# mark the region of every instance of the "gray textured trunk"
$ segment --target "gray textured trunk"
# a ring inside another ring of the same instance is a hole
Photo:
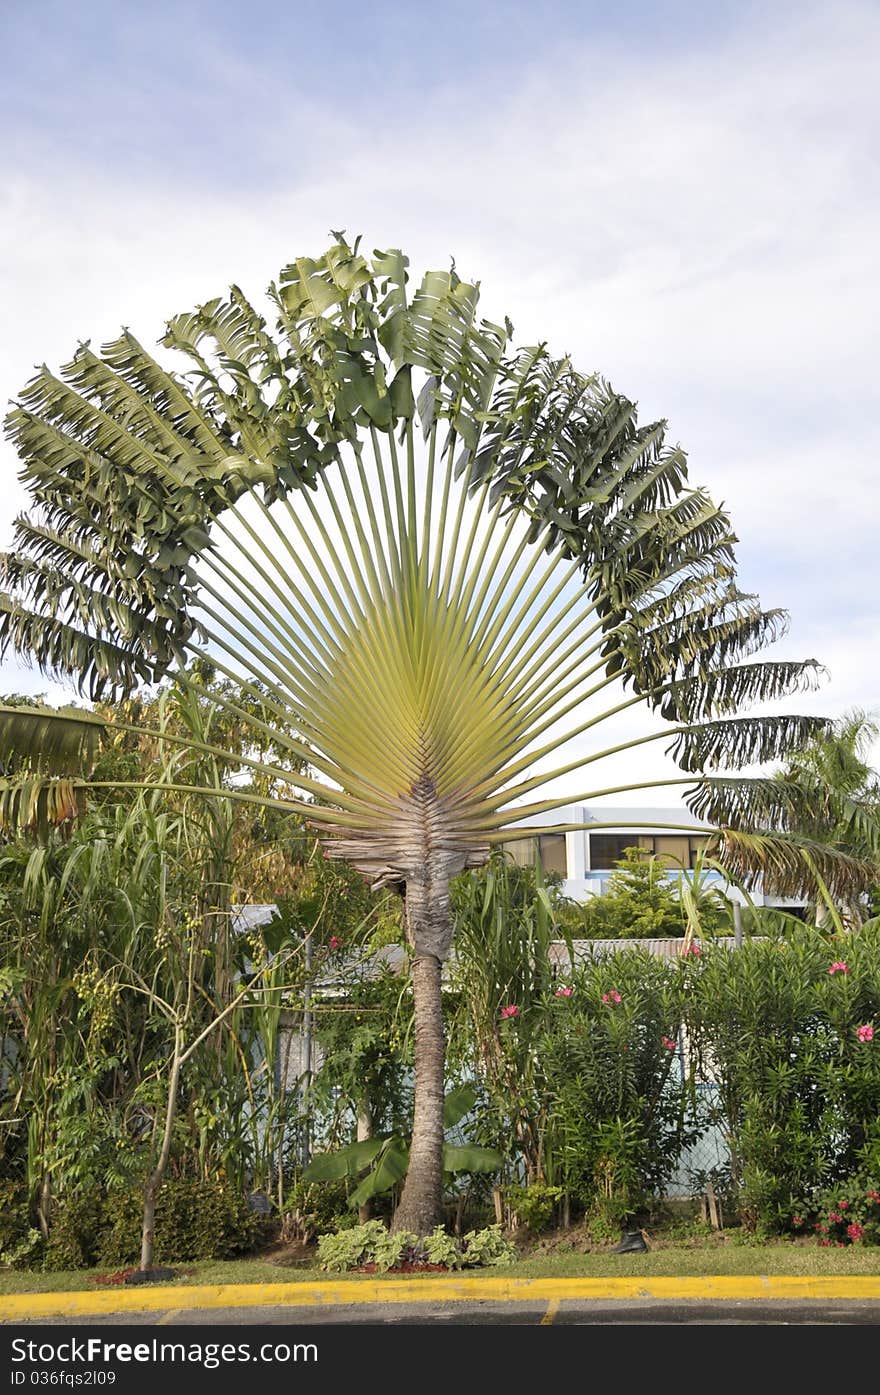
[[[153,1266],[156,1203],[170,1155],[173,1127],[176,1115],[182,1059],[183,1036],[178,1025],[175,1030],[175,1046],[169,1082],[162,1142],[159,1157],[155,1168],[145,1184],[140,1267],[141,1271],[149,1271]]]
[[[406,882],[406,916],[408,936],[414,952],[412,967],[414,1016],[415,1093],[413,1130],[408,1171],[391,1229],[405,1229],[424,1236],[443,1221],[443,1150],[444,1062],[445,1048],[441,988],[441,969],[451,944],[449,888],[450,864],[444,859],[437,858],[426,864],[420,875]]]

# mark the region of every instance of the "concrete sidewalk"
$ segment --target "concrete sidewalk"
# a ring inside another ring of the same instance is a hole
[[[880,1276],[815,1276],[763,1275],[612,1278],[508,1278],[495,1274],[345,1279],[276,1283],[205,1285],[168,1284],[162,1286],[0,1296],[0,1323],[38,1322],[54,1318],[79,1318],[166,1313],[170,1323],[184,1310],[195,1321],[198,1314],[221,1310],[225,1315],[243,1309],[304,1310],[343,1308],[365,1313],[360,1320],[369,1321],[368,1309],[398,1305],[418,1311],[419,1305],[512,1304],[521,1309],[554,1311],[562,1304],[665,1303],[748,1303],[751,1309],[794,1302],[880,1304]]]

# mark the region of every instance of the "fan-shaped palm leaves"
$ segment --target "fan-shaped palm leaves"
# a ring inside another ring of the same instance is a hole
[[[404,886],[416,1002],[416,1114],[410,1166],[397,1223],[421,1231],[435,1220],[441,1186],[443,1071],[439,968],[450,948],[449,878],[483,861],[511,827],[572,799],[536,797],[547,780],[621,748],[582,754],[565,747],[615,713],[642,702],[672,725],[640,740],[669,739],[701,802],[724,824],[757,799],[743,781],[708,779],[705,770],[778,757],[825,727],[816,717],[739,717],[741,706],[812,685],[816,663],[752,662],[751,654],[782,632],[786,618],[735,587],[733,537],[726,517],[702,491],[687,488],[683,453],[665,443],[664,423],[639,426],[633,404],[541,347],[513,351],[510,327],[477,318],[478,290],[452,272],[428,272],[412,295],[403,254],[390,250],[367,259],[341,237],[323,258],[296,260],[270,289],[276,320],[273,332],[239,290],[170,322],[163,344],[176,354],[177,372],[152,357],[128,331],[98,354],[85,344],[58,374],[42,367],[7,420],[34,508],[18,521],[0,604],[0,648],[31,656],[44,670],[73,675],[92,698],[123,692],[203,656],[260,702],[260,715],[221,701],[290,759],[238,761],[276,777],[275,799],[306,812],[331,855],[347,858],[374,882]],[[855,875],[845,858],[831,869],[839,881]],[[230,798],[264,798],[229,786]]]

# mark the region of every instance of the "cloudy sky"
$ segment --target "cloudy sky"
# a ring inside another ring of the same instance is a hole
[[[107,0],[11,0],[1,7],[2,90],[0,397],[13,398],[37,362],[63,362],[80,338],[102,343],[127,323],[145,343],[158,337],[167,316],[220,293],[233,279],[255,297],[291,257],[323,251],[331,227],[363,234],[367,247],[402,246],[417,272],[455,260],[463,277],[480,280],[489,317],[511,316],[521,343],[543,338],[639,401],[643,420],[667,417],[671,436],[689,449],[691,476],[729,506],[740,539],[741,582],[792,613],[791,633],[775,651],[782,657],[817,657],[830,672],[820,693],[787,705],[836,715],[855,705],[880,710],[880,633],[877,343],[880,206],[878,163],[880,8],[877,3],[701,3],[697,0],[577,0],[303,4]],[[22,504],[13,453],[1,447],[0,536]],[[60,692],[8,662],[0,668],[0,690]]]

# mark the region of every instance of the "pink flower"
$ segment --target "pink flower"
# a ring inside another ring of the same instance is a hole
[[[602,1002],[605,1004],[612,1002],[618,1005],[622,1000],[620,993],[614,989],[609,992],[607,992],[602,995]]]
[[[849,1201],[842,1201],[838,1203],[838,1209],[843,1210],[848,1209],[849,1205]]]
[[[565,986],[560,986],[555,993],[555,997],[570,997],[573,991],[571,987]]]
[[[846,975],[850,972],[845,961],[834,961],[827,972],[832,976],[838,972]]]
[[[683,953],[685,956],[690,955],[697,957],[701,954],[701,948],[696,942],[692,942],[684,949]]]
[[[331,951],[334,951],[341,947],[342,942],[340,938],[334,935],[329,938],[328,946]]]
[[[805,1223],[803,1217],[796,1215],[792,1217],[792,1224],[795,1226],[801,1226]]]
[[[843,1220],[843,1217],[841,1213],[833,1210],[829,1212],[829,1220],[833,1222],[839,1222]]]
[[[819,1241],[819,1245],[823,1247],[827,1247],[831,1244],[829,1240],[825,1239]]]
[[[520,1010],[515,1004],[510,1004],[500,1009],[500,1017],[503,1019],[509,1019],[518,1017]]]
[[[873,1041],[874,1035],[874,1027],[870,1024],[866,1024],[859,1027],[856,1031],[856,1035],[859,1042],[866,1043]]]
[[[666,1036],[662,1036],[661,1039],[663,1046],[668,1050],[674,1050],[676,1047],[676,1041]]]
[[[862,1240],[864,1233],[864,1229],[860,1224],[853,1222],[847,1226],[847,1234],[853,1241]]]
[[[814,1229],[818,1232],[823,1233],[827,1233],[827,1226],[826,1226],[820,1222],[815,1222]]]

